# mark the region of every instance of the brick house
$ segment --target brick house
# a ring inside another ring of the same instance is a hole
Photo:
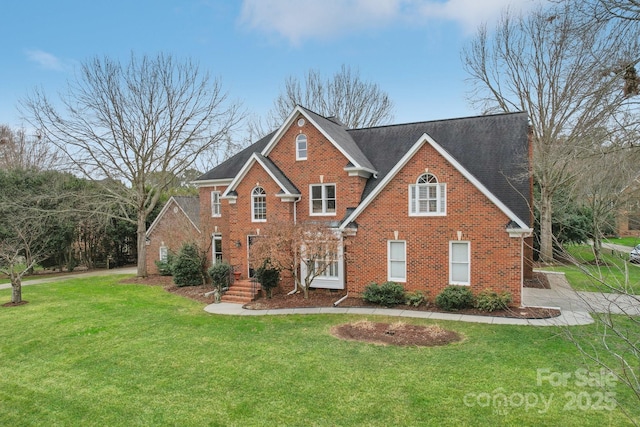
[[[147,231],[146,250],[146,262],[148,274],[158,274],[158,269],[155,263],[156,260],[166,260],[168,253],[178,253],[182,244],[188,242],[202,244],[202,234],[199,229],[200,221],[200,206],[198,197],[172,196],[167,202]]]
[[[530,176],[531,152],[527,113],[514,113],[384,126],[360,129],[348,129],[335,119],[323,117],[298,105],[278,129],[198,178],[200,209],[199,227],[212,260],[227,260],[246,278],[253,273],[248,264],[248,250],[252,240],[269,221],[322,221],[342,236],[342,250],[330,273],[314,279],[313,287],[347,290],[351,296],[361,293],[368,283],[391,280],[402,284],[407,291],[421,290],[433,298],[448,284],[468,285],[474,293],[487,289],[512,292],[515,305],[521,304],[522,279],[531,274],[530,245],[525,243],[531,233],[532,182]]]

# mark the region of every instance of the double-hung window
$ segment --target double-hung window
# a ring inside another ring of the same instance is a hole
[[[218,191],[212,191],[211,194],[211,216],[214,217],[220,217],[221,215],[221,205],[220,196],[222,194]]]
[[[336,188],[335,184],[319,184],[310,186],[310,215],[336,215]]]
[[[266,194],[265,190],[261,187],[255,187],[252,192],[252,222],[266,222]]]
[[[307,138],[305,134],[299,134],[296,138],[296,160],[306,160],[307,158]]]
[[[466,241],[451,241],[450,243],[449,264],[450,278],[449,280],[450,284],[461,285],[470,285],[470,242]]]
[[[388,261],[388,280],[398,282],[406,282],[406,241],[390,240],[388,243],[388,251],[387,255]]]
[[[415,184],[409,186],[409,216],[442,216],[446,215],[446,184],[439,183],[435,175],[429,173],[425,173],[418,178]]]

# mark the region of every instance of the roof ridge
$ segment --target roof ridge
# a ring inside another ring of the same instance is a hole
[[[528,114],[524,111],[518,111],[516,112],[509,112],[490,114],[483,114],[472,116],[462,116],[453,118],[449,118],[432,120],[410,122],[402,123],[398,123],[374,126],[369,127],[355,128],[345,128],[347,132],[364,130],[385,128],[412,125],[431,123],[446,122],[461,120],[465,120],[483,118],[490,118],[494,117],[503,116],[523,114]]]

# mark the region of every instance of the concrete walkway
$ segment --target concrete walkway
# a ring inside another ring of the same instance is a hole
[[[261,310],[244,310],[240,304],[224,303],[212,304],[205,307],[205,311],[215,314],[248,316],[261,315],[318,314],[351,314],[422,318],[494,324],[525,325],[538,326],[572,326],[589,324],[595,322],[589,313],[610,311],[614,313],[627,313],[640,316],[640,299],[622,295],[572,291],[563,274],[548,274],[551,289],[542,289],[524,288],[523,293],[523,301],[525,306],[530,306],[552,308],[559,308],[562,314],[558,317],[546,319],[523,319],[434,312],[425,312],[399,309],[331,307]]]
[[[31,279],[32,275],[22,281],[22,287],[31,285],[44,284],[70,279],[91,277],[108,275],[129,274],[136,274],[137,270],[136,267],[123,267],[125,268],[103,269],[74,273],[67,273],[52,277],[44,277],[40,279]],[[0,284],[0,289],[8,289],[12,287],[10,283],[5,284]]]
[[[590,313],[600,313],[609,312],[621,314],[625,313],[640,317],[640,297],[636,297],[616,294],[605,294],[593,292],[576,292],[570,287],[563,274],[547,272],[551,289],[545,289],[523,288],[523,301],[525,306],[553,308],[561,309],[561,315],[555,318],[543,319],[523,319],[434,312],[425,312],[399,309],[331,307],[261,310],[247,310],[238,304],[226,303],[212,304],[205,307],[205,311],[214,314],[247,316],[266,315],[313,314],[351,314],[422,318],[493,324],[526,325],[535,326],[573,326],[590,324],[594,322]]]

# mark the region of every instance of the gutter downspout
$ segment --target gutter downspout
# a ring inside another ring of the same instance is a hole
[[[300,200],[300,197],[294,201],[293,204],[293,214],[294,224],[297,224],[297,204]],[[297,293],[298,290],[297,285],[297,280],[294,280],[294,289],[287,294],[287,295],[291,295]]]

